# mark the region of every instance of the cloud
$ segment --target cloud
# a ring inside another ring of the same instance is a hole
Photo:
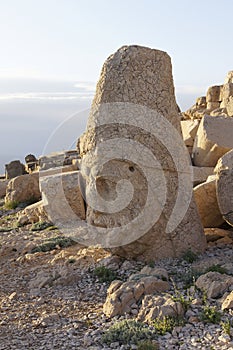
[[[9,102],[13,103],[24,102],[49,102],[51,101],[64,102],[85,100],[89,100],[93,98],[95,91],[95,83],[91,82],[77,82],[73,81],[51,80],[42,80],[33,78],[7,78],[9,79],[2,78],[0,82],[0,103]],[[0,74],[1,77],[1,71]]]
[[[74,84],[74,87],[82,90],[87,91],[94,92],[96,87],[96,84],[93,82],[78,82]]]
[[[93,98],[94,92],[80,92],[75,92],[39,92],[33,93],[35,92],[21,93],[14,93],[0,94],[0,102],[8,101],[12,101],[12,102],[16,101],[25,100],[23,101],[29,100],[30,102],[35,101],[39,102],[40,101],[61,101],[72,100],[89,99]]]
[[[21,94],[25,94],[38,93],[40,98],[41,94],[51,93],[52,97],[58,93],[61,93],[65,95],[71,93],[77,93],[94,94],[95,88],[95,82],[81,82],[73,80],[49,79],[45,79],[22,77],[18,77],[12,78],[1,77],[0,73],[0,95],[8,95],[17,94],[18,98]],[[21,96],[24,97],[25,95]]]

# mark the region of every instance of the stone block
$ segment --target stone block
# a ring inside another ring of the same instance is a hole
[[[214,167],[220,157],[233,148],[233,118],[227,117],[213,117],[206,115],[202,118],[196,136],[193,148],[193,161],[195,166],[199,166]]]

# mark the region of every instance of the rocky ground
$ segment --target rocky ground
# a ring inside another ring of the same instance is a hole
[[[61,236],[57,228],[40,225],[29,225],[22,227],[18,227],[16,218],[18,209],[12,210],[3,209],[3,203],[0,203],[0,282],[0,350],[21,349],[33,350],[60,349],[72,350],[77,349],[81,350],[88,349],[96,350],[105,349],[135,349],[140,348],[132,340],[125,344],[113,337],[111,342],[103,343],[103,334],[107,333],[110,327],[120,321],[137,317],[137,313],[109,318],[103,314],[103,305],[106,299],[107,291],[113,277],[126,281],[130,275],[141,270],[145,264],[134,261],[123,261],[98,248],[88,248],[82,247]],[[222,312],[221,308],[224,297],[206,300],[204,293],[194,287],[195,279],[208,268],[223,272],[229,276],[233,275],[233,244],[212,244],[204,254],[197,257],[186,255],[183,259],[167,260],[156,262],[151,262],[150,266],[166,268],[169,276],[169,294],[185,300],[186,309],[181,325],[176,324],[169,332],[166,325],[162,331],[155,331],[155,325],[146,325],[148,331],[154,334],[155,341],[153,348],[145,345],[141,349],[204,349],[208,350],[233,349],[233,310],[229,308]],[[105,279],[97,273],[97,267],[105,265],[110,273]],[[233,290],[232,284],[226,293]]]

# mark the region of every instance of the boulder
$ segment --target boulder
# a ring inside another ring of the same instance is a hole
[[[0,198],[1,198],[5,197],[6,193],[6,191],[9,180],[5,179],[1,179],[3,180],[0,180]]]
[[[15,161],[12,161],[8,164],[5,165],[5,169],[6,179],[11,179],[21,175],[26,174],[25,166],[18,160],[13,160]]]
[[[227,152],[224,156],[220,158],[214,170],[217,175],[216,184],[217,199],[218,201],[219,209],[225,221],[233,227],[233,169],[233,149],[232,151]]]
[[[194,166],[192,167],[193,173],[193,182],[194,186],[195,186],[202,183],[206,181],[209,176],[214,174],[214,167],[200,167]]]
[[[181,136],[180,119],[175,101],[171,61],[167,53],[160,51],[138,46],[124,46],[108,58],[103,67],[88,122],[86,131],[79,141],[79,152],[82,159],[81,171],[84,176],[86,198],[93,198],[95,189],[102,198],[91,205],[87,199],[87,223],[93,227],[100,227],[106,230],[114,239],[106,239],[103,244],[112,249],[113,253],[128,258],[139,257],[148,261],[157,258],[181,256],[189,247],[196,252],[205,250],[205,238],[194,201],[190,192],[185,193],[186,186],[177,186],[186,169],[190,170],[190,159],[184,148]],[[177,198],[186,198],[185,204],[180,205],[176,216],[178,223],[171,229],[166,229],[177,202]],[[122,201],[118,211],[110,208],[110,202],[118,203],[117,196],[119,192],[126,195],[125,207]],[[149,206],[154,212],[148,211],[147,200],[149,196],[154,203]],[[151,168],[154,172],[152,181],[146,178]],[[122,180],[133,185],[126,188],[121,187]],[[167,189],[167,198],[162,197],[166,191],[162,190],[163,183]],[[157,165],[153,167],[151,163],[155,156],[157,160]],[[191,176],[186,184],[192,187]],[[183,161],[187,164],[181,171],[181,167]],[[163,172],[165,182],[160,179]],[[121,232],[113,236],[113,231]],[[190,206],[187,199],[190,195]],[[179,165],[175,166],[176,158]],[[143,216],[139,214],[144,210]],[[114,241],[115,237],[120,238]]]
[[[233,243],[233,232],[228,230],[217,228],[205,228],[204,232],[206,237],[207,243],[211,243],[211,245],[216,245],[226,243]]]
[[[198,97],[196,100],[196,106],[197,106],[201,107],[206,108],[207,106],[206,96],[200,96],[202,97]]]
[[[65,228],[69,231],[73,226],[73,222],[85,220],[85,206],[84,202],[79,186],[79,171],[75,171],[73,172],[67,172],[53,175],[49,176],[44,176],[40,178],[40,186],[42,194],[42,197],[44,208],[48,216],[49,220],[55,224],[60,228]]]
[[[122,315],[125,313],[132,313],[132,309],[136,308],[131,306],[141,303],[140,302],[145,295],[153,294],[157,292],[163,292],[168,290],[169,286],[168,282],[161,279],[155,275],[149,274],[154,271],[150,271],[149,266],[147,270],[143,270],[138,274],[132,275],[127,282],[117,281],[119,280],[113,281],[109,288],[107,293],[107,297],[103,307],[103,313],[109,317],[113,317],[117,315]]]
[[[34,171],[37,170],[38,162],[37,158],[33,155],[32,154],[28,154],[25,158],[26,166],[26,170],[29,174],[30,173]]]
[[[233,167],[232,169],[228,169],[220,171],[217,176],[216,189],[217,193],[217,197],[219,209],[225,221],[232,226],[233,226]]]
[[[194,196],[197,206],[199,214],[200,215],[203,227],[217,227],[224,223],[221,212],[220,212],[217,199],[216,190],[216,180],[215,178],[213,179],[205,182],[199,185],[194,188]]]
[[[211,112],[211,111],[215,110],[219,108],[220,108],[220,103],[218,102],[207,102],[207,109],[209,112],[210,114]]]
[[[218,272],[209,272],[205,274],[200,276],[195,283],[198,288],[205,292],[206,292],[208,298],[220,298],[224,293],[228,291],[228,290],[233,284],[233,277],[226,274],[222,274]]]
[[[39,175],[38,173],[34,173],[32,174],[28,174],[19,176],[14,178],[9,181],[6,192],[5,200],[6,204],[8,202],[19,202],[17,203],[33,202],[37,201],[41,199],[41,195],[39,187]]]
[[[233,83],[227,83],[223,85],[222,94],[222,100],[224,104],[225,104],[230,97],[233,96]]]
[[[199,166],[214,167],[221,156],[222,156],[232,148],[233,148],[233,119],[228,117],[214,117],[206,115],[202,118],[196,136],[193,148],[193,161],[195,166]]]
[[[226,107],[227,113],[230,117],[233,117],[233,96],[231,96],[226,103]]]
[[[227,309],[233,309],[233,291],[232,291],[228,294],[227,294],[222,302],[221,308],[223,311]]]
[[[231,82],[224,84],[223,88],[222,97],[222,101],[220,106],[221,108],[225,108],[226,110],[227,115],[232,117],[233,115],[233,83]]]
[[[222,85],[220,86],[213,86],[208,88],[206,96],[207,106],[208,109],[208,102],[210,102],[219,103],[222,99],[222,91],[223,87]]]
[[[229,71],[227,74],[226,78],[225,79],[224,84],[233,83],[233,71]]]
[[[22,211],[21,210],[18,214],[18,223],[21,225],[25,225],[25,224],[48,221],[48,218],[43,206],[43,202],[41,199],[41,201],[34,203],[28,206]]]
[[[206,98],[207,97],[204,96],[197,98],[196,101],[195,105],[194,105],[185,112],[184,111],[183,115],[185,119],[190,119],[192,120],[197,119],[201,119],[203,115],[207,109],[207,105]]]
[[[150,323],[152,321],[156,319],[162,319],[167,316],[178,318],[184,315],[184,309],[182,305],[179,301],[175,301],[169,296],[146,295],[142,301],[142,305],[139,312],[137,319],[142,322],[146,322]]]
[[[230,151],[224,154],[218,161],[214,169],[214,173],[218,174],[219,173],[223,170],[228,170],[233,169],[233,150],[230,150]]]
[[[194,143],[194,141],[198,128],[199,124],[199,120],[183,120],[185,121],[181,121],[181,126],[183,138],[185,145],[188,146],[192,147]]]
[[[217,116],[227,117],[228,115],[227,116],[227,111],[225,107],[221,108],[217,108],[211,111],[210,111],[209,115],[212,116],[216,117]]]

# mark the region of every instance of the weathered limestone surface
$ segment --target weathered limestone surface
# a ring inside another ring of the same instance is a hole
[[[220,211],[222,215],[226,222],[233,226],[233,168],[229,169],[228,169],[220,171],[217,176],[216,188],[217,192],[217,198]]]
[[[210,245],[215,245],[228,244],[232,244],[233,242],[233,232],[228,230],[218,228],[214,227],[216,228],[205,228],[205,234],[207,242]]]
[[[217,199],[216,192],[216,179],[212,179],[214,180],[207,181],[199,185],[194,188],[194,195],[198,210],[202,223],[204,227],[217,227],[221,225],[224,221],[220,212]]]
[[[40,200],[41,196],[40,190],[39,187],[39,174],[37,173],[33,173],[31,174],[21,175],[10,180],[7,187],[5,199],[5,202],[21,202],[36,201]]]
[[[219,208],[222,215],[226,222],[228,222],[232,227],[233,223],[233,150],[231,150],[218,160],[218,162],[214,170],[217,175],[216,187],[217,197]]]
[[[226,103],[226,107],[227,113],[230,117],[233,117],[233,96],[231,96]]]
[[[222,303],[221,309],[224,310],[229,309],[233,309],[233,291],[231,291],[224,299]]]
[[[22,211],[19,212],[18,216],[18,220],[19,224],[24,225],[30,223],[35,223],[40,221],[41,222],[48,221],[48,218],[43,206],[43,202],[41,199],[41,201],[34,203],[28,206]]]
[[[194,186],[195,186],[206,181],[208,177],[214,174],[214,168],[212,167],[200,167],[194,166],[192,167],[193,173],[193,182]]]
[[[167,185],[167,197],[162,212],[157,222],[138,239],[131,243],[112,249],[118,255],[132,258],[138,256],[147,260],[170,256],[179,256],[189,247],[195,251],[203,251],[205,247],[205,239],[195,203],[192,198],[189,208],[178,226],[172,233],[166,233],[166,227],[176,201],[178,190],[178,178],[180,174],[174,165],[174,161],[162,142],[156,139],[148,129],[155,121],[145,114],[143,121],[140,125],[134,113],[128,113],[127,123],[119,123],[118,116],[112,116],[111,106],[109,106],[109,122],[106,118],[104,125],[101,121],[101,104],[128,103],[136,105],[138,110],[143,110],[143,105],[161,116],[161,124],[164,119],[180,133],[180,120],[175,99],[172,75],[172,69],[170,57],[164,52],[143,47],[135,46],[125,46],[109,57],[105,63],[102,70],[88,123],[87,130],[79,141],[79,151],[83,161],[88,156],[89,152],[94,150],[93,159],[95,166],[102,162],[101,144],[110,139],[117,138],[131,140],[147,148],[157,157],[162,169],[166,169],[165,174]],[[117,195],[117,183],[123,179],[129,180],[133,186],[134,190],[133,198],[127,207],[115,213],[107,213],[92,208],[88,204],[87,213],[87,222],[94,226],[112,228],[125,226],[138,216],[145,204],[147,196],[147,181],[140,166],[119,156],[114,157],[113,147],[109,147],[109,154],[113,154],[112,159],[103,165],[97,176],[89,177],[89,189],[96,186],[99,194],[107,201],[114,201]],[[156,181],[160,174],[155,172],[154,181],[150,186],[156,190]],[[123,141],[119,141],[117,148],[124,152]],[[151,215],[144,213],[144,221],[151,221]],[[173,137],[166,134],[166,142],[171,143]],[[164,134],[164,130],[158,122],[158,126]],[[140,158],[140,151],[137,156]]]
[[[219,158],[222,156],[232,148],[233,148],[233,119],[229,117],[214,117],[205,115],[202,119],[196,135],[195,141],[193,149],[193,157],[194,165],[198,166],[202,166],[211,167],[215,166]]]
[[[218,272],[209,272],[203,275],[202,275],[198,278],[196,282],[196,286],[203,291],[206,292],[208,298],[217,298],[221,297],[232,285],[233,283],[233,277],[226,274],[222,274]]]
[[[197,98],[196,101],[195,105],[194,105],[185,112],[184,111],[183,116],[184,120],[188,120],[201,119],[203,115],[206,111],[207,110],[207,106],[206,97],[204,96]]]
[[[195,137],[198,129],[199,123],[199,121],[197,120],[182,120],[181,122],[181,126],[183,138],[185,145],[188,146],[192,147],[193,146]]]
[[[154,320],[157,319],[162,319],[167,316],[174,317],[180,317],[184,315],[184,309],[180,301],[175,301],[168,295],[161,296],[159,295],[146,295],[142,301],[142,305],[138,315],[138,320],[149,323]]]
[[[5,179],[1,180],[0,181],[0,198],[2,198],[6,195],[6,191],[9,180],[3,180]]]
[[[32,154],[28,154],[25,158],[26,166],[26,170],[28,173],[32,173],[32,172],[37,170],[38,165],[38,161],[36,157]]]
[[[209,87],[207,91],[206,98],[207,103],[210,102],[218,103],[222,100],[221,95],[223,87],[222,85],[218,86],[215,86]]]
[[[55,224],[62,227],[67,224],[69,226],[72,222],[72,220],[76,221],[77,217],[83,220],[85,219],[85,207],[81,192],[79,186],[79,174],[78,170],[73,172],[67,172],[59,174],[49,176],[45,176],[40,179],[40,186],[42,194],[42,198],[44,207],[49,219]]]
[[[225,79],[224,84],[233,83],[233,71],[229,71],[227,74],[226,78]]]
[[[63,173],[66,172],[71,172],[78,169],[75,169],[73,165],[73,164],[71,165],[67,165],[59,167],[60,166],[58,166],[54,168],[50,168],[45,170],[41,170],[40,173],[40,178],[47,176],[50,176]]]
[[[39,166],[41,171],[46,170],[51,168],[62,167],[67,165],[71,165],[73,159],[77,159],[79,156],[76,150],[71,150],[69,151],[60,152],[56,152],[43,156],[42,155],[39,159]]]
[[[148,268],[148,269],[141,270],[138,274],[132,275],[128,281],[124,282],[117,280],[113,281],[108,289],[107,296],[103,309],[104,314],[109,317],[113,317],[117,315],[122,315],[126,313],[130,313],[132,306],[140,302],[144,296],[155,293],[159,292],[163,292],[169,290],[169,284],[167,281],[160,279],[159,275],[162,273],[164,280],[164,275],[167,276],[167,271],[155,268],[153,269]]]
[[[223,170],[229,170],[233,168],[233,150],[230,150],[230,151],[226,153],[218,160],[217,164],[214,169],[214,173],[218,174],[219,173]]]

